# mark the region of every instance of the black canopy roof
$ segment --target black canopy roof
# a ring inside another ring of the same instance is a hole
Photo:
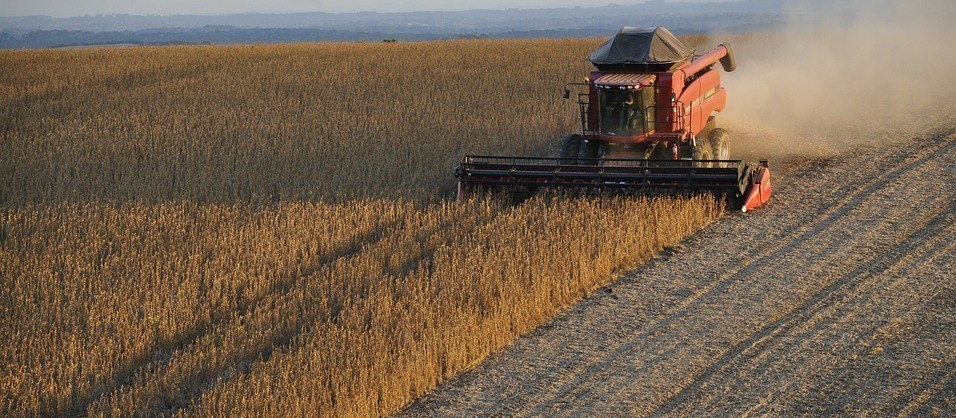
[[[692,57],[693,51],[689,49],[675,36],[664,27],[650,27],[646,28],[634,27],[624,27],[617,34],[595,50],[588,58],[598,69],[603,70],[632,66],[662,66],[668,68],[674,64],[682,62]]]

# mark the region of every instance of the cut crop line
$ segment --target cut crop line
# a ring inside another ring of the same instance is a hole
[[[752,344],[747,346],[741,346],[748,341],[739,343],[736,347],[740,349],[748,350],[754,348],[760,351],[759,347],[765,345],[764,343],[782,333],[787,331],[789,327],[785,327],[765,335],[761,338],[754,340]],[[642,368],[629,373],[629,376],[637,376],[664,362],[670,357],[669,353],[675,349],[671,348],[668,352],[661,355],[655,355],[656,361],[644,364]],[[619,394],[630,381],[632,379],[621,379],[619,384],[613,390],[615,394]],[[842,246],[839,242],[832,242],[825,248],[820,247],[821,251],[830,252]],[[587,410],[594,400],[581,406],[581,410]],[[679,347],[680,341],[672,343],[672,347]],[[780,321],[785,320],[785,316],[777,320]],[[867,266],[867,263],[862,264]]]
[[[831,242],[826,249],[819,247],[818,249],[822,250],[825,253],[830,253],[836,249],[842,246],[837,242]],[[630,375],[639,375],[640,373],[649,369],[650,365],[646,364],[640,369]],[[622,379],[622,383],[615,389],[615,393],[617,393],[621,390],[623,386],[627,384],[626,379]],[[590,403],[583,405],[581,410],[587,410],[590,405],[595,401],[593,399]],[[666,356],[656,356],[660,359],[656,362],[658,363],[663,362]],[[756,344],[760,344],[762,342],[757,340]],[[772,335],[766,337],[771,338],[774,336]],[[817,251],[818,254],[822,251]]]
[[[712,297],[747,275],[751,275],[758,268],[768,265],[768,261],[778,258],[790,252],[789,247],[796,242],[802,242],[828,228],[838,220],[846,216],[868,198],[884,187],[885,183],[923,166],[929,161],[939,158],[956,146],[956,142],[948,140],[920,150],[921,157],[906,164],[872,177],[865,188],[859,189],[833,205],[829,205],[813,224],[804,228],[804,232],[799,235],[793,234],[789,239],[776,241],[772,246],[764,247],[763,255],[724,274],[718,279],[667,311],[655,322],[646,326],[631,342],[620,345],[609,355],[600,361],[591,361],[576,378],[569,381],[551,394],[535,400],[539,406],[530,414],[541,415],[548,404],[578,387],[582,386],[589,377],[608,369],[625,353],[630,351],[652,334],[675,321],[677,313],[688,310],[699,303],[702,299]],[[522,392],[518,392],[501,402],[491,414],[495,414],[516,401]],[[548,373],[537,380],[537,386],[550,377]],[[550,370],[557,370],[561,365],[557,365]],[[639,269],[637,275],[644,269]]]

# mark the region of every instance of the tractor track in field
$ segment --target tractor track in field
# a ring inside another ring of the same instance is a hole
[[[773,165],[776,193],[769,207],[746,215],[732,213],[685,242],[598,292],[479,365],[419,400],[401,413],[406,416],[577,416],[589,414],[619,416],[803,415],[807,414],[950,415],[956,412],[956,304],[956,190],[956,134],[938,131],[893,147],[868,148],[853,154],[813,162],[792,159]]]

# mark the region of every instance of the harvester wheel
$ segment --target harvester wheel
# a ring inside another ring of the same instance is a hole
[[[568,159],[567,164],[576,165],[579,154],[582,136],[577,134],[573,134],[565,137],[562,142],[559,158]]]
[[[587,165],[597,165],[597,160],[600,156],[600,149],[601,145],[600,141],[583,141],[580,145],[579,150],[579,158],[583,159],[578,164]]]
[[[729,135],[727,131],[721,128],[714,128],[709,135],[709,141],[712,145],[712,151],[715,159],[722,160],[729,160]]]
[[[698,138],[693,149],[693,160],[695,160],[694,166],[699,167],[711,167],[713,163],[709,162],[695,162],[701,160],[714,160],[713,147],[710,140]]]

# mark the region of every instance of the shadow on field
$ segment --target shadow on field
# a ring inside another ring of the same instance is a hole
[[[402,220],[395,220],[381,226],[371,233],[354,238],[347,247],[322,256],[309,265],[282,274],[283,279],[271,290],[263,293],[260,297],[245,304],[236,311],[228,312],[188,333],[160,342],[155,350],[145,351],[150,354],[139,357],[117,371],[110,380],[111,384],[96,391],[88,401],[77,405],[72,414],[79,415],[87,413],[90,406],[124,387],[136,384],[137,377],[155,373],[166,365],[178,354],[192,346],[203,337],[220,329],[224,325],[230,322],[242,323],[244,318],[270,300],[283,299],[305,280],[325,267],[357,255],[370,246],[386,237],[387,233],[401,224]],[[299,323],[297,328],[289,330],[277,336],[269,347],[259,350],[251,350],[238,359],[238,365],[230,364],[215,368],[191,370],[192,375],[180,377],[181,382],[162,394],[166,401],[161,409],[170,413],[185,407],[218,382],[225,371],[232,368],[248,369],[248,365],[254,362],[267,360],[276,350],[286,346],[300,333],[304,324]],[[333,320],[337,312],[330,312],[328,320]]]

